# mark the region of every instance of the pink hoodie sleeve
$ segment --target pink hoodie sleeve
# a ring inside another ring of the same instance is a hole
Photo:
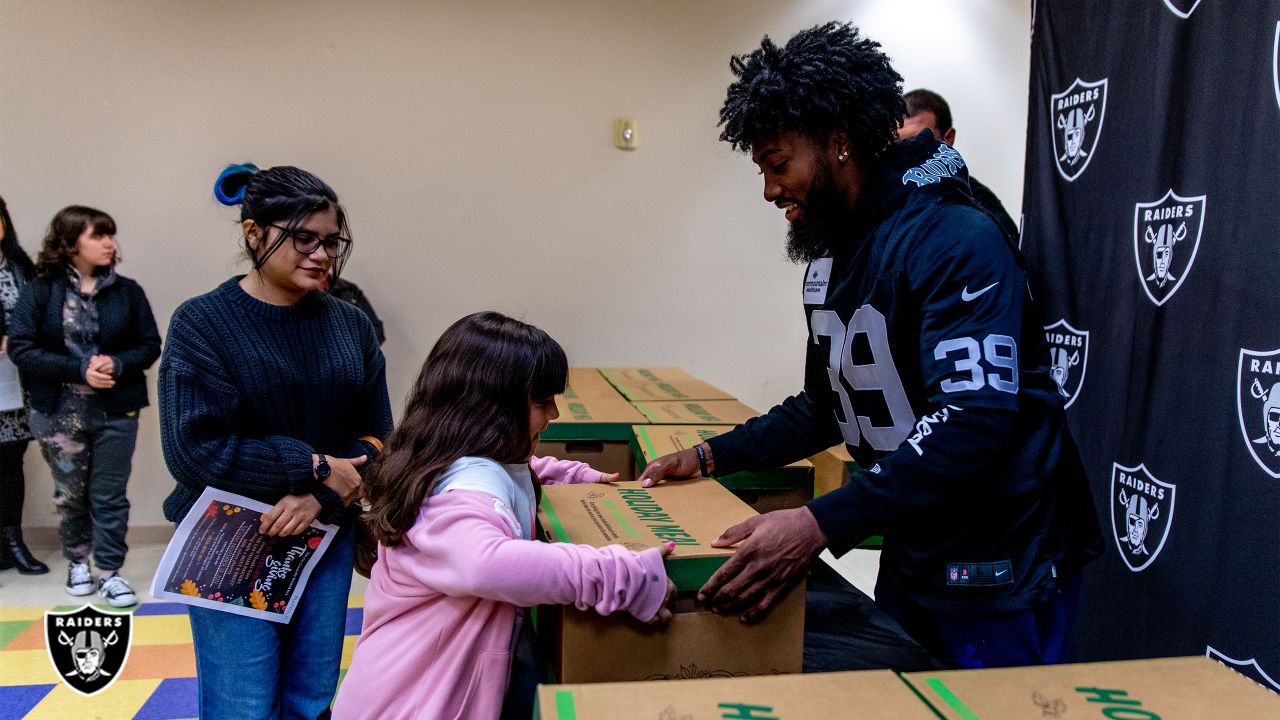
[[[569,460],[561,460],[551,457],[542,457],[532,456],[529,463],[531,469],[542,484],[577,484],[598,482],[601,472],[592,468],[587,464],[582,462]]]
[[[431,497],[406,539],[418,552],[408,570],[422,584],[451,596],[470,596],[506,602],[525,607],[543,604],[571,604],[582,610],[593,609],[603,615],[624,611],[645,622],[659,611],[667,589],[666,574],[658,548],[635,553],[617,545],[602,548],[519,539],[494,506],[500,502],[484,492],[458,490]]]

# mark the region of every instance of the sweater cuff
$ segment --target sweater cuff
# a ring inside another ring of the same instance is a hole
[[[725,476],[745,469],[743,459],[746,455],[749,444],[744,433],[736,429],[728,433],[710,438],[704,441],[710,448],[714,469],[713,476]]]
[[[667,576],[660,548],[651,548],[635,554],[645,574],[643,585],[637,593],[635,600],[627,611],[642,622],[647,622],[657,615],[666,596],[667,584]]]
[[[312,457],[314,450],[303,442],[291,438],[276,436],[272,441],[280,455],[289,488],[289,494],[303,494],[311,492],[320,483],[315,479]]]
[[[319,521],[326,524],[341,524],[343,507],[340,495],[335,491],[322,483],[317,486],[310,492],[323,507],[318,517]]]
[[[837,558],[841,555],[857,546],[869,534],[864,529],[870,525],[872,520],[866,510],[866,503],[860,502],[848,484],[847,485],[812,500],[807,505],[828,540],[828,547]]]

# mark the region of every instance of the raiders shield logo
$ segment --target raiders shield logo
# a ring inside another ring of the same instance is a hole
[[[1273,478],[1280,478],[1280,348],[1266,353],[1241,348],[1239,358],[1237,392],[1238,416],[1244,441],[1257,464]]]
[[[1187,19],[1196,8],[1200,4],[1201,0],[1164,0],[1164,3],[1171,12],[1183,19]]]
[[[76,611],[66,612],[46,611],[45,616],[45,640],[51,662],[57,674],[70,688],[83,695],[93,695],[107,688],[117,679],[127,660],[131,643],[132,613],[107,612],[86,604]]]
[[[1049,349],[1050,375],[1058,384],[1063,394],[1067,399],[1064,408],[1069,408],[1078,396],[1084,380],[1087,367],[1089,331],[1077,330],[1063,319],[1051,325],[1044,327],[1046,343]]]
[[[1206,646],[1206,657],[1219,662],[1275,692],[1280,692],[1280,684],[1263,670],[1255,658],[1247,660],[1236,660],[1222,653],[1211,646]]]
[[[1178,289],[1191,269],[1201,240],[1207,196],[1181,197],[1170,189],[1159,201],[1135,204],[1134,239],[1135,260],[1140,281],[1148,297],[1158,306],[1163,305]]]
[[[1176,486],[1158,480],[1142,465],[1132,468],[1113,463],[1110,498],[1113,533],[1122,559],[1132,572],[1144,571],[1157,557],[1165,544],[1173,518]]]
[[[1053,138],[1055,163],[1059,172],[1066,181],[1073,181],[1082,174],[1092,158],[1100,136],[1104,118],[1106,102],[1107,78],[1094,82],[1085,82],[1077,78],[1066,91],[1051,96],[1050,104],[1051,134]]]

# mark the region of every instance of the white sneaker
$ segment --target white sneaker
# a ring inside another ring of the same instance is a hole
[[[127,582],[118,574],[114,574],[101,581],[98,591],[99,597],[105,599],[110,606],[119,608],[131,606],[137,603],[136,595]]]
[[[65,589],[68,594],[75,596],[82,596],[90,594],[94,591],[94,582],[87,563],[68,562],[68,574]]]

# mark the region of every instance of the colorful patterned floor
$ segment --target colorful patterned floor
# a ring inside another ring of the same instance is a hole
[[[132,648],[121,676],[112,686],[92,697],[82,696],[58,681],[45,648],[43,622],[45,610],[75,610],[80,604],[52,608],[0,608],[0,720],[64,720],[68,718],[102,718],[106,720],[179,720],[198,716],[194,652],[185,606],[174,603],[151,602],[140,604],[134,612]],[[363,597],[353,596],[349,603],[341,669],[347,669],[363,619]]]

